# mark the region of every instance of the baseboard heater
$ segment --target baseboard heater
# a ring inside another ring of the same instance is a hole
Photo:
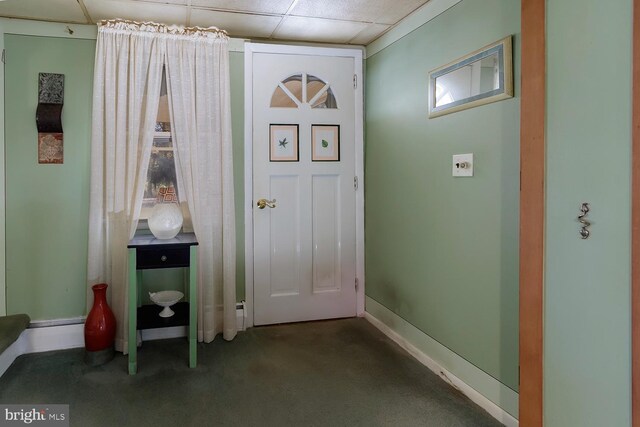
[[[31,321],[28,327],[30,329],[47,327],[56,326],[64,326],[68,325],[83,324],[87,318],[84,316],[79,317],[70,318],[47,320],[41,320]]]

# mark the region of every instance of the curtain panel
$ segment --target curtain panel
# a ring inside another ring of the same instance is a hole
[[[166,66],[180,202],[187,202],[199,245],[198,282],[198,339],[209,342],[221,331],[227,340],[236,335],[235,314],[235,235],[228,63],[228,39],[225,33],[213,28],[207,29],[164,26],[160,24],[113,20],[99,22],[94,76],[88,264],[87,306],[92,307],[91,285],[102,282],[109,284],[111,306],[117,321],[116,350],[126,352],[128,323],[128,283],[127,242],[135,234],[142,203],[155,128],[162,78],[162,68]]]

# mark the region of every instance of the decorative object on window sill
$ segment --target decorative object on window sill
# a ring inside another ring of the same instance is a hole
[[[271,162],[299,162],[299,126],[296,124],[270,124],[270,143],[269,147],[270,159]]]
[[[63,133],[61,117],[62,113],[64,93],[64,74],[43,73],[39,73],[39,81],[38,104],[36,112],[36,122],[38,133],[38,163],[43,164],[63,164]]]
[[[172,317],[175,313],[170,307],[174,305],[181,300],[184,296],[183,292],[177,291],[163,291],[154,293],[149,292],[149,296],[152,302],[159,306],[164,307],[162,311],[159,314],[159,316],[165,318]]]
[[[90,365],[95,366],[106,363],[114,357],[114,345],[116,329],[116,319],[107,302],[106,295],[107,284],[101,283],[92,286],[94,297],[93,305],[86,319],[84,327],[85,349],[86,347],[85,362]]]
[[[429,118],[435,117],[482,105],[513,97],[512,37],[508,36],[439,68],[432,70],[429,74]]]
[[[312,125],[312,161],[340,161],[340,125]]]
[[[178,199],[174,187],[163,187],[159,189],[156,203],[152,210],[148,219],[148,225],[150,230],[156,239],[172,239],[178,234],[183,224],[183,217],[182,212],[178,204]]]

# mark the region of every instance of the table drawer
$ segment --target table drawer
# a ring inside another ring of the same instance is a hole
[[[137,269],[171,268],[176,267],[189,267],[190,252],[189,247],[175,249],[141,248],[137,249],[136,263]]]

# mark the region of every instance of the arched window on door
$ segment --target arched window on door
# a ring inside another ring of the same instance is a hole
[[[272,96],[270,106],[277,108],[299,108],[300,105],[307,104],[312,108],[317,109],[325,108],[330,109],[337,109],[337,102],[329,83],[313,75],[303,73],[290,76],[279,83]]]

